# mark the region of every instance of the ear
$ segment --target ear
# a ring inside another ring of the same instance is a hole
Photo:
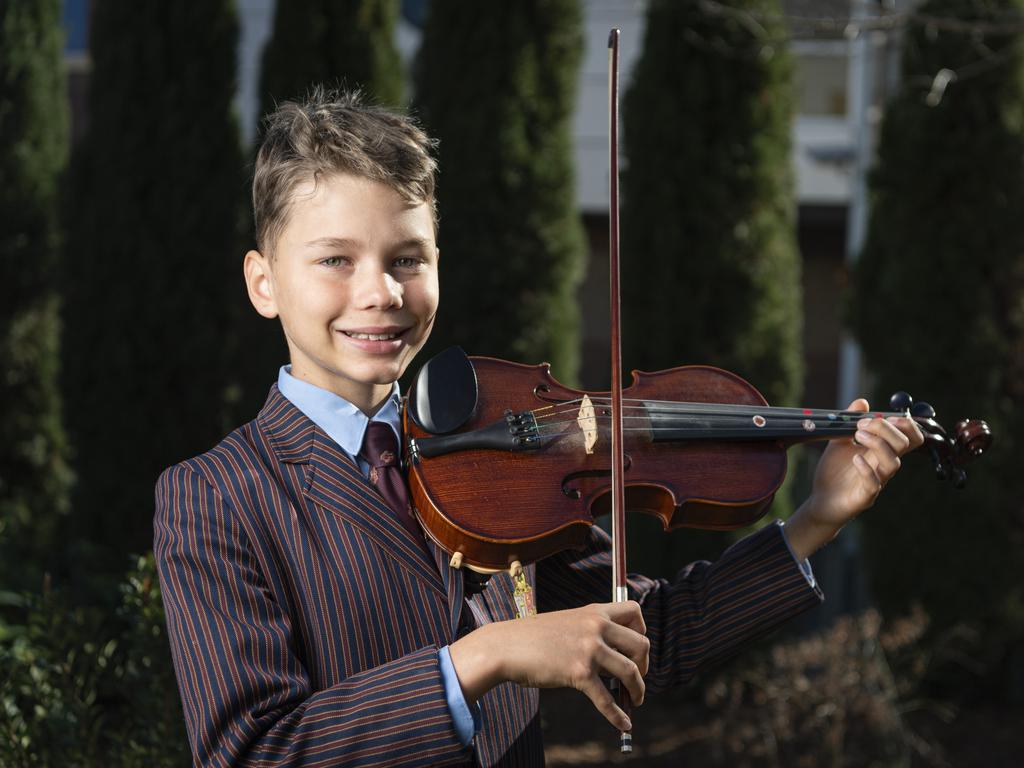
[[[279,314],[274,295],[270,263],[268,258],[256,250],[249,250],[244,257],[243,271],[249,298],[257,312],[265,318],[275,318]]]

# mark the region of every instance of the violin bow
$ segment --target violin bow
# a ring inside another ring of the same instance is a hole
[[[609,252],[611,337],[611,422],[612,540],[613,602],[624,602],[628,600],[626,560],[622,387],[621,343],[620,330],[619,245],[618,156],[618,75],[620,30],[614,27],[609,33],[609,170],[610,192],[609,220],[610,248]],[[628,690],[620,682],[618,686],[619,704],[628,716],[631,702]],[[623,730],[620,734],[621,753],[632,753],[632,733]]]

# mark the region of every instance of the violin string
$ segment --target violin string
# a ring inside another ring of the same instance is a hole
[[[878,411],[846,411],[838,409],[811,409],[800,407],[786,407],[757,404],[717,403],[710,403],[643,399],[639,398],[624,398],[623,403],[641,403],[645,405],[656,405],[665,407],[670,409],[680,407],[695,409],[704,409],[713,408],[729,410],[738,410],[756,408],[781,413],[802,413],[809,411],[823,413],[874,414]],[[557,405],[569,406],[583,402],[582,397],[573,400],[563,401]],[[611,402],[609,398],[596,397],[591,399],[592,403],[607,404]],[[884,415],[904,415],[899,413],[888,413]],[[538,410],[543,410],[553,406],[547,406]]]
[[[746,429],[750,435],[805,434],[818,430],[809,430],[801,424],[789,423],[785,423],[772,426],[760,427],[751,426]],[[674,425],[624,426],[624,431],[654,433],[660,432],[701,431],[706,431],[710,428],[706,425]],[[565,421],[546,425],[538,426],[537,433],[542,436],[549,436],[559,434],[571,434],[577,430],[571,429],[560,429],[564,426],[577,427],[576,422]],[[848,423],[831,423],[821,428],[822,433],[841,433],[845,431],[852,435],[856,430],[855,425]],[[743,428],[743,425],[719,425],[718,428],[725,430],[730,429]]]
[[[643,415],[635,416],[623,415],[623,421],[644,422],[649,429],[676,429],[690,427],[700,429],[705,429],[718,427],[727,428],[734,428],[751,424],[751,420],[747,418],[739,418],[728,416],[717,419],[710,423],[704,422],[690,423],[684,422],[673,424],[658,423]],[[798,426],[804,430],[804,422],[809,420],[824,428],[834,425],[848,425],[851,429],[856,427],[856,422],[850,421],[840,421],[786,418],[777,418],[768,423],[773,427]],[[537,424],[538,430],[552,430],[564,425],[579,426],[579,419],[573,416],[569,418],[556,421],[549,421]],[[603,415],[594,417],[595,422],[601,424],[607,424],[612,417]],[[750,429],[765,429],[755,425]]]
[[[663,420],[651,419],[648,414],[623,414],[623,420],[647,422],[651,428],[662,428],[673,429],[689,425],[705,428],[714,425],[729,427],[752,423],[751,415],[717,414],[715,418],[708,420],[708,414],[701,414],[694,420],[679,419],[679,421],[667,423]],[[803,418],[783,416],[770,418],[765,424],[776,425],[803,425],[809,421],[821,426],[841,425],[845,424],[853,428],[857,426],[857,421],[852,419],[847,420],[804,417]],[[546,428],[564,425],[578,425],[580,421],[578,414],[562,412],[569,417],[553,421],[537,421],[537,428]],[[607,414],[596,414],[588,418],[597,423],[608,423],[612,418]]]
[[[730,437],[739,439],[746,438],[768,440],[790,436],[797,436],[813,434],[823,438],[830,437],[852,437],[852,431],[846,432],[836,429],[809,432],[802,428],[793,426],[786,428],[778,428],[768,431],[752,428],[747,430],[741,435],[734,434]],[[650,434],[660,432],[686,433],[686,430],[665,427],[648,429],[640,427],[631,427],[623,426],[623,433],[639,433]],[[539,433],[539,437],[546,438],[575,434],[573,430],[546,430]],[[696,433],[705,431],[695,427],[692,431]],[[711,435],[708,439],[713,439],[715,435]],[[683,434],[680,439],[685,439],[685,434]]]
[[[624,406],[624,410],[631,409],[647,410],[656,413],[676,413],[680,414],[699,413],[716,415],[721,414],[735,414],[745,416],[758,414],[776,417],[796,417],[803,418],[816,415],[825,416],[830,415],[854,417],[860,418],[878,413],[874,411],[867,412],[819,409],[785,408],[767,406],[708,403],[673,403],[666,401],[654,401],[632,400],[643,405]],[[568,411],[578,412],[573,406],[583,401],[577,400],[564,402],[556,409],[551,405],[531,412],[537,413],[543,410],[554,410],[554,413],[539,418],[548,418]],[[882,416],[899,416],[904,414],[896,413],[883,413]],[[658,408],[650,408],[651,404],[663,406]]]
[[[854,418],[860,419],[866,416],[871,416],[878,412],[846,411],[814,411],[799,409],[788,411],[750,406],[743,407],[739,409],[697,409],[680,406],[675,408],[650,408],[646,406],[625,406],[622,411],[642,411],[646,413],[662,415],[675,415],[730,416],[740,418],[749,418],[753,416],[769,416],[775,419],[805,419],[816,416],[826,418],[830,416]],[[580,414],[583,410],[567,407],[543,416],[537,417],[538,421],[566,414]],[[899,414],[883,414],[887,416],[899,416]]]
[[[681,417],[692,416],[702,418],[737,419],[748,420],[757,416],[766,416],[773,421],[804,421],[809,419],[823,421],[841,421],[855,424],[863,415],[836,413],[788,414],[779,414],[754,411],[737,413],[731,412],[650,409],[639,406],[623,408],[623,418],[646,418],[650,416],[677,416]],[[570,416],[569,421],[578,421],[581,417],[581,412],[575,409],[567,409],[536,418],[537,423],[561,416]],[[581,418],[610,419],[612,414],[596,412],[592,415],[584,414]],[[631,411],[641,411],[641,416],[627,415]]]
[[[623,414],[623,419],[633,419],[650,420],[650,416],[693,416],[701,418],[712,418],[722,422],[740,421],[746,422],[757,416],[768,416],[772,423],[802,423],[809,420],[824,424],[842,423],[855,424],[863,416],[863,412],[820,412],[808,414],[802,413],[782,413],[751,411],[739,412],[703,411],[692,411],[685,409],[651,409],[640,406],[632,406],[622,409],[626,412],[642,411],[640,415]],[[575,409],[569,408],[555,411],[542,417],[535,417],[539,426],[551,426],[566,423],[579,423],[581,413]],[[606,421],[611,419],[610,413],[595,413],[591,416],[587,415],[582,418],[591,418],[597,421]],[[568,417],[555,421],[544,421],[563,416]]]
[[[634,399],[624,399],[623,402],[639,403],[642,405],[624,406],[624,411],[628,408],[645,409],[658,413],[677,413],[681,414],[700,413],[716,415],[734,413],[748,416],[757,414],[770,415],[776,418],[785,417],[794,417],[805,418],[816,415],[856,416],[859,418],[880,412],[874,410],[869,412],[770,406],[753,404],[702,403]],[[574,406],[583,403],[582,398],[563,402],[555,406],[547,406],[537,409],[533,413],[558,407],[570,409]],[[605,405],[611,401],[606,398],[592,398],[590,402]],[[899,416],[904,415],[899,413],[883,413],[882,416]],[[652,410],[651,405],[660,407]]]
[[[535,414],[541,411],[550,410],[556,407],[556,405],[548,405],[550,406],[546,406],[535,409],[531,412]]]

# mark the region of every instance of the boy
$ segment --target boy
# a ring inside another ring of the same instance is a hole
[[[244,272],[251,302],[262,316],[280,318],[291,355],[260,414],[207,453],[170,468],[158,480],[154,539],[174,660],[195,760],[198,765],[542,765],[536,688],[571,686],[583,691],[617,729],[631,727],[600,678],[617,677],[639,705],[648,685],[659,688],[685,681],[702,665],[721,658],[822,599],[804,560],[873,500],[899,466],[899,456],[923,441],[911,420],[864,419],[855,441],[831,444],[820,462],[812,495],[786,526],[770,525],[733,546],[715,564],[694,563],[671,582],[631,578],[631,603],[608,604],[610,565],[607,536],[595,528],[585,549],[560,553],[526,569],[542,613],[515,619],[511,579],[498,573],[482,593],[469,595],[447,555],[422,536],[394,486],[387,487],[400,430],[397,380],[429,336],[439,301],[433,163],[429,139],[405,117],[361,105],[354,97],[316,91],[305,104],[285,104],[270,118],[256,165],[253,191],[258,249],[245,255]],[[368,449],[382,435],[393,447]]]

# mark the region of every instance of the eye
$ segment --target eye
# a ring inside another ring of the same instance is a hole
[[[319,264],[331,268],[341,267],[346,261],[345,257],[339,256],[332,256],[320,260]]]
[[[415,256],[404,256],[396,259],[394,263],[395,267],[404,269],[417,268],[422,262],[422,258]]]

